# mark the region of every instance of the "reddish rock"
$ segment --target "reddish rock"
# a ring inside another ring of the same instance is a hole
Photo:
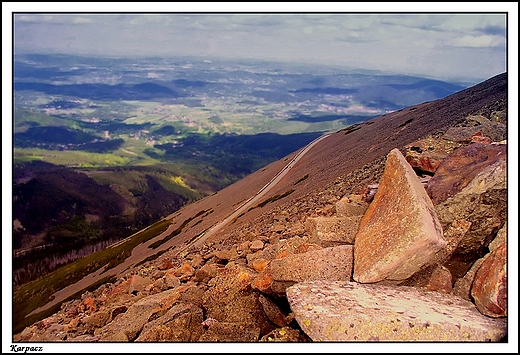
[[[95,312],[97,310],[96,299],[92,297],[87,297],[84,301],[83,299],[84,310],[93,313],[91,312]]]
[[[447,294],[451,293],[452,289],[452,276],[450,271],[446,268],[442,266],[438,266],[440,267],[435,268],[426,287],[427,290],[434,291]]]
[[[352,272],[353,254],[353,247],[348,245],[332,247],[309,251],[305,253],[293,254],[287,256],[287,257],[271,261],[270,268],[274,280],[279,281],[293,281],[297,282],[305,280],[317,280],[321,279],[336,280],[350,280]]]
[[[128,292],[131,294],[136,294],[141,291],[147,286],[153,283],[152,280],[147,277],[143,277],[139,275],[134,275],[130,278],[129,283],[129,287]]]
[[[195,271],[192,265],[191,264],[186,262],[180,267],[175,270],[175,276],[180,277],[183,275],[188,275],[193,276]]]
[[[459,142],[470,143],[475,135],[489,137],[491,141],[501,141],[507,138],[507,127],[505,123],[507,122],[507,113],[503,111],[495,112],[490,112],[489,116],[490,118],[480,115],[471,115],[466,118],[464,123],[465,127],[453,127],[449,128],[442,138],[450,139]]]
[[[264,247],[264,242],[260,240],[255,240],[251,243],[250,248],[250,250],[253,252],[255,252],[263,249]]]
[[[248,264],[251,264],[254,259],[261,258],[268,260],[272,260],[280,256],[282,257],[293,253],[301,244],[308,243],[308,239],[300,237],[292,237],[276,243],[272,243],[264,247],[263,251],[247,255]]]
[[[86,297],[82,302],[82,303],[87,309],[91,306],[95,304],[96,300],[94,297]]]
[[[198,307],[202,307],[203,302],[203,298],[205,290],[202,287],[194,285],[187,285],[185,289],[183,291],[179,292],[179,295],[178,300],[181,301],[198,306]]]
[[[264,293],[269,293],[271,286],[273,283],[273,276],[269,272],[264,271],[262,272],[252,281],[251,286],[254,289]]]
[[[335,203],[335,207],[338,218],[339,217],[362,216],[365,212],[369,205],[363,201],[362,202],[362,197],[358,195],[357,196],[352,195],[348,196],[345,196]]]
[[[157,268],[160,270],[165,270],[170,269],[174,267],[176,267],[175,266],[171,260],[166,258],[164,259],[163,259]]]
[[[115,318],[118,315],[122,313],[124,313],[128,310],[127,306],[123,305],[119,306],[117,306],[112,309],[111,308],[110,314],[110,318],[111,320]]]
[[[239,323],[247,323],[256,325],[261,331],[263,335],[275,328],[269,320],[265,313],[259,300],[259,293],[253,290],[251,284],[257,273],[251,269],[234,264],[228,264],[215,278],[211,280],[214,286],[208,289],[204,294],[202,298],[203,302],[202,308],[206,310],[205,317],[214,318],[220,322]]]
[[[443,139],[437,139],[431,137],[417,141],[405,147],[405,160],[416,170],[429,173],[435,173],[438,168],[445,157],[449,155],[454,149],[459,147],[461,144]]]
[[[102,327],[108,322],[110,318],[110,314],[107,312],[101,312],[101,311],[89,316],[85,317],[82,319],[82,323],[88,328],[92,329],[93,328],[98,328]]]
[[[212,263],[203,265],[200,269],[199,269],[195,272],[194,281],[199,282],[204,282],[206,283],[211,279],[217,275],[220,268],[218,264]]]
[[[287,257],[289,255],[293,254],[293,253],[287,250],[284,250],[279,253],[281,254],[279,254],[275,257],[275,261],[277,259],[281,259]]]
[[[307,253],[305,252],[316,250],[320,250],[324,248],[314,243],[305,243],[300,245],[294,250],[294,254]]]
[[[259,300],[267,317],[275,324],[280,327],[288,325],[286,321],[286,316],[280,309],[273,300],[265,296],[260,294],[259,296]]]
[[[107,296],[106,303],[105,301],[106,304],[117,303],[121,302],[131,297],[129,294],[130,282],[129,280],[125,280],[111,290],[110,291]]]
[[[453,287],[452,293],[457,296],[466,300],[472,301],[471,293],[471,289],[476,273],[480,267],[485,258],[481,258],[476,261],[466,273],[461,277],[457,279]]]
[[[164,278],[159,278],[147,287],[147,289],[151,292],[156,293],[164,291],[171,287],[167,284]]]
[[[452,141],[460,143],[467,143],[471,142],[471,137],[479,131],[479,127],[450,127],[442,137],[443,138]]]
[[[309,241],[322,246],[327,247],[345,244],[354,244],[355,237],[361,218],[360,214],[356,216],[342,217],[323,217],[307,218],[305,224],[305,228],[309,235]]]
[[[366,283],[378,282],[385,279],[394,280],[404,280],[412,275],[425,265],[430,262],[437,252],[446,246],[446,242],[443,237],[441,226],[437,218],[433,205],[412,168],[405,160],[399,150],[393,149],[388,155],[384,171],[379,184],[378,192],[361,220],[355,239],[354,252],[354,279],[359,282]]]
[[[100,341],[131,341],[135,340],[141,331],[144,325],[149,321],[150,317],[159,311],[169,309],[178,299],[180,287],[160,293],[142,298],[130,306],[127,311],[119,315],[101,329],[100,327],[99,335],[101,336]]]
[[[505,223],[507,216],[507,176],[506,155],[504,150],[496,154],[495,159],[490,165],[485,165],[486,161],[482,162],[483,167],[463,189],[455,195],[435,206],[438,217],[444,230],[449,229],[453,221],[464,220],[472,224],[470,228],[458,243],[449,263],[454,266],[449,267],[455,277],[461,277],[470,268],[472,263],[485,254],[490,243],[495,237],[498,231]],[[490,147],[506,147],[477,144],[472,144],[476,156],[484,155],[483,159],[490,156],[482,153]],[[471,164],[467,166],[468,170],[474,169]],[[437,179],[442,179],[441,174]],[[436,175],[439,174],[440,168]]]
[[[171,270],[165,274],[164,279],[165,283],[168,288],[174,288],[179,287],[181,283],[179,277],[175,276],[175,270]]]
[[[483,136],[482,132],[480,131],[479,131],[473,135],[471,139],[471,142],[474,143],[487,144],[491,144],[492,142],[492,140],[488,137]]]
[[[260,272],[265,269],[265,268],[269,262],[268,260],[261,258],[254,260],[251,265],[257,272]]]
[[[239,256],[235,248],[234,248],[230,250],[224,250],[216,251],[214,254],[214,258],[215,256],[217,262],[227,262],[235,260],[239,258]]]
[[[498,161],[506,159],[507,147],[503,145],[486,145],[478,143],[474,143],[467,146],[459,148],[445,158],[432,179],[428,182],[427,191],[433,202],[436,205],[454,196],[470,183],[482,170]]]
[[[73,329],[77,327],[79,325],[80,321],[81,320],[77,317],[76,317],[72,319],[71,320],[68,324],[69,329]]]
[[[446,262],[451,256],[455,251],[459,244],[467,234],[471,227],[472,223],[465,220],[453,220],[450,225],[446,229],[445,227],[443,235],[448,244],[436,254],[432,261],[441,264]]]
[[[213,322],[201,336],[198,342],[257,342],[261,333],[260,328],[253,323],[233,322]]]
[[[498,231],[496,236],[493,240],[489,245],[488,247],[490,251],[491,252],[498,248],[501,244],[506,242],[507,240],[507,220],[499,231]]]
[[[179,268],[175,270],[175,276],[179,277],[180,281],[187,281],[191,279],[195,274],[195,270],[191,264],[187,262],[186,262]]]
[[[188,303],[181,303],[174,306],[159,318],[147,323],[143,328],[139,336],[135,341],[138,342],[196,342],[203,332],[203,328],[201,324],[203,320],[203,311],[198,307]]]
[[[250,250],[249,248],[251,244],[251,241],[248,241],[248,240],[244,242],[238,245],[237,245],[236,249],[239,254],[243,256],[243,255],[248,253]]]
[[[276,222],[272,224],[271,229],[270,227],[271,232],[276,233],[280,233],[284,231],[285,230],[285,226],[281,223],[277,221]]]
[[[472,288],[471,289],[471,294],[474,299],[478,309],[483,314],[492,317],[500,317],[507,316],[507,244],[504,243],[494,251],[488,254],[480,267],[476,273]]]

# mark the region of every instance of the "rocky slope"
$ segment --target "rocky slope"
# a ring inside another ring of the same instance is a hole
[[[191,247],[189,241],[232,212],[233,208],[253,194],[284,166],[283,159],[235,184],[170,216],[173,229],[183,226],[177,236],[152,252],[135,253],[129,267],[117,272],[118,280],[83,294],[81,298],[63,303],[60,311],[26,328],[14,337],[15,342],[55,341],[106,342],[147,342],[368,341],[499,341],[507,339],[507,186],[506,182],[507,130],[507,75],[503,74],[447,98],[405,109],[335,133],[315,146],[277,186],[271,199],[246,213],[199,248]],[[154,260],[138,263],[159,250],[164,252]]]

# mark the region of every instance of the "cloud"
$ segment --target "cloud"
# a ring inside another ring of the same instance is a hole
[[[491,25],[492,26],[488,26],[481,28],[477,29],[477,31],[479,31],[485,34],[490,35],[505,36],[506,32],[506,30],[505,26]]]
[[[374,42],[377,40],[375,39],[371,39],[363,37],[359,32],[355,31],[352,32],[342,37],[336,37],[335,40],[339,42],[356,43],[365,43]]]
[[[92,18],[88,15],[75,15],[59,14],[55,15],[33,14],[26,14],[22,15],[18,14],[15,14],[15,23],[20,22],[24,23],[45,24],[81,24],[92,23]]]
[[[454,38],[449,44],[456,47],[471,47],[476,48],[480,47],[484,48],[495,47],[505,47],[505,38],[502,36],[493,35],[489,35],[473,36],[468,35],[463,37]]]

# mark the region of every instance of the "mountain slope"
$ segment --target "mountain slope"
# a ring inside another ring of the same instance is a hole
[[[496,103],[506,99],[507,91],[507,75],[503,74],[443,99],[414,106],[376,118],[370,121],[336,132],[320,142],[295,165],[287,175],[273,190],[271,195],[282,194],[292,189],[296,190],[286,197],[256,210],[247,213],[234,224],[221,231],[221,234],[234,230],[241,224],[251,220],[282,203],[290,205],[296,200],[312,192],[320,191],[339,178],[367,165],[367,168],[374,168],[374,162],[381,161],[392,148],[399,148],[428,135],[446,131],[450,127],[458,124],[471,114],[475,114],[484,107],[490,107]],[[182,216],[193,214],[199,210],[212,208],[216,211],[198,226],[180,234],[177,238],[183,241],[188,239],[194,234],[200,233],[218,220],[224,219],[231,209],[255,193],[277,173],[294,154],[278,161],[211,196],[183,209]],[[307,177],[295,186],[295,183],[306,176]]]
[[[355,191],[377,181],[382,171],[384,159],[390,150],[404,146],[426,136],[444,132],[450,127],[460,124],[468,115],[482,113],[488,116],[493,110],[504,110],[507,100],[507,74],[501,74],[480,84],[440,100],[424,103],[373,119],[362,124],[351,126],[328,136],[313,147],[266,196],[265,200],[236,219],[206,241],[206,247],[220,243],[222,249],[244,239],[246,234],[264,235],[280,225],[289,226],[288,233],[295,233],[305,218],[325,208],[327,204],[350,191]],[[35,319],[41,319],[64,300],[98,282],[130,272],[144,261],[173,257],[186,248],[195,239],[217,223],[225,219],[239,206],[258,192],[294,157],[295,153],[274,163],[213,195],[185,207],[166,218],[167,229],[154,235],[121,252],[122,257],[119,263],[110,261],[110,268],[103,268],[104,264],[96,271],[68,287],[48,285],[46,292],[57,291],[46,295],[53,300],[43,306],[45,302],[28,306],[18,315],[21,319],[30,312]],[[24,289],[15,291],[14,304],[41,290],[30,290],[31,285],[26,285]],[[122,247],[133,238],[128,238],[117,245]],[[133,239],[142,238],[141,233]]]

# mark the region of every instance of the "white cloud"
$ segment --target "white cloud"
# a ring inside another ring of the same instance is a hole
[[[483,47],[481,48],[504,47],[505,45],[505,39],[503,36],[491,35],[487,35],[473,36],[467,35],[462,37],[454,38],[449,44],[454,46],[465,47]]]

